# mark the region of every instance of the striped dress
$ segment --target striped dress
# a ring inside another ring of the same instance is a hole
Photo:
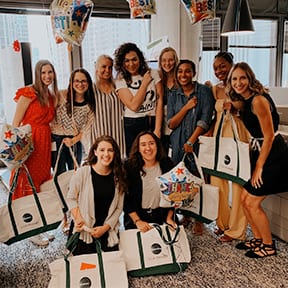
[[[102,135],[108,135],[114,138],[119,145],[120,151],[122,158],[124,158],[126,154],[125,147],[124,129],[123,120],[123,104],[119,99],[115,91],[108,94],[105,93],[96,88],[95,89],[96,110],[95,113],[95,121],[93,121],[91,132],[91,143],[93,144],[96,138]]]

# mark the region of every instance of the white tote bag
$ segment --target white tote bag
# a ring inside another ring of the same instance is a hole
[[[55,190],[57,196],[63,208],[63,212],[67,212],[68,210],[67,199],[67,195],[71,178],[75,175],[75,171],[79,168],[77,161],[71,147],[68,147],[71,156],[73,160],[75,169],[73,170],[69,170],[57,176],[56,177],[56,173],[58,166],[58,165],[63,148],[64,143],[61,143],[61,144],[59,148],[55,165],[54,170],[54,174],[53,179],[51,179],[43,183],[40,187],[40,191],[48,191]]]
[[[234,138],[226,137],[221,137],[224,118],[224,113],[222,113],[220,123],[215,137],[199,136],[199,141],[200,145],[199,152],[199,163],[205,173],[232,181],[242,185],[250,179],[250,165],[249,144],[240,141],[239,138],[235,122],[233,118],[230,114],[228,116],[231,122]]]
[[[185,165],[184,160],[187,154],[184,154],[183,158],[176,166],[166,173],[156,178],[156,180],[160,186],[160,202],[159,206],[164,208],[173,207],[177,208],[190,206],[196,194],[200,192],[200,188],[204,181],[202,177],[202,179],[192,174]]]
[[[193,154],[195,163],[201,178],[203,184],[200,187],[199,193],[194,196],[193,200],[189,206],[182,207],[177,211],[184,215],[191,216],[196,219],[200,221],[205,223],[209,223],[213,221],[218,217],[219,195],[219,187],[210,184],[206,184],[205,181],[202,169],[200,166],[199,161],[194,152]]]
[[[136,229],[120,231],[120,239],[119,248],[123,253],[128,273],[131,276],[160,275],[158,274],[175,273],[181,271],[187,268],[191,260],[191,254],[189,244],[186,233],[183,226],[178,226],[176,230],[172,230],[168,225],[164,225],[150,224],[155,227],[144,233]]]
[[[50,190],[37,193],[36,189],[26,166],[22,164],[28,176],[29,182],[32,188],[33,194],[13,200],[12,199],[13,192],[16,186],[19,173],[19,167],[15,173],[12,181],[11,190],[8,197],[8,203],[0,208],[0,242],[10,245],[11,244],[38,234],[55,229],[59,226],[63,218],[63,212],[61,204],[58,199],[58,196],[54,190]]]
[[[70,253],[63,258],[55,260],[55,261],[49,264],[51,279],[48,288],[77,288],[81,287],[102,288],[128,288],[128,279],[124,259],[120,251],[105,252],[101,252],[100,243],[95,239],[97,254],[86,254],[74,256],[70,256]],[[72,237],[77,237],[77,232]]]

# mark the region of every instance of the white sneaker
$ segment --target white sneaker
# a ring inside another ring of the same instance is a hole
[[[41,235],[45,235],[43,236],[46,237],[49,241],[53,241],[55,239],[55,235],[54,235],[50,232],[45,232]]]
[[[34,244],[40,247],[47,247],[49,245],[49,241],[47,237],[43,236],[43,234],[41,234],[34,236],[30,237],[30,241]]]

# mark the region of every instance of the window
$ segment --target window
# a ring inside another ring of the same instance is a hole
[[[252,20],[255,28],[255,33],[250,35],[232,36],[228,36],[228,51],[234,55],[234,62],[246,62],[250,65],[259,81],[265,86],[275,86],[276,66],[277,31],[277,20]],[[201,61],[201,72],[199,76],[199,81],[202,82],[209,80],[213,83],[217,83],[217,80],[214,75],[212,64],[213,66],[214,57],[219,51],[211,48],[207,49],[203,49]],[[288,65],[288,56],[286,62]],[[286,69],[286,75],[288,74]]]
[[[133,42],[140,48],[145,55],[147,51],[147,45],[150,40],[150,19],[127,19],[105,18],[95,18],[90,19],[89,25],[82,43],[83,67],[88,70],[93,80],[95,78],[94,63],[100,54],[106,54],[114,58],[113,54],[116,48],[123,43],[128,42]]]

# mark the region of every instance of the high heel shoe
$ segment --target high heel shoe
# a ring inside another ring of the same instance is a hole
[[[250,258],[263,258],[265,257],[277,255],[276,244],[275,246],[275,241],[273,240],[272,244],[266,244],[262,243],[258,248],[251,250],[247,251],[244,255]]]
[[[254,249],[258,247],[262,244],[262,239],[253,238],[253,239],[241,242],[236,245],[235,248],[241,250],[245,250]]]

